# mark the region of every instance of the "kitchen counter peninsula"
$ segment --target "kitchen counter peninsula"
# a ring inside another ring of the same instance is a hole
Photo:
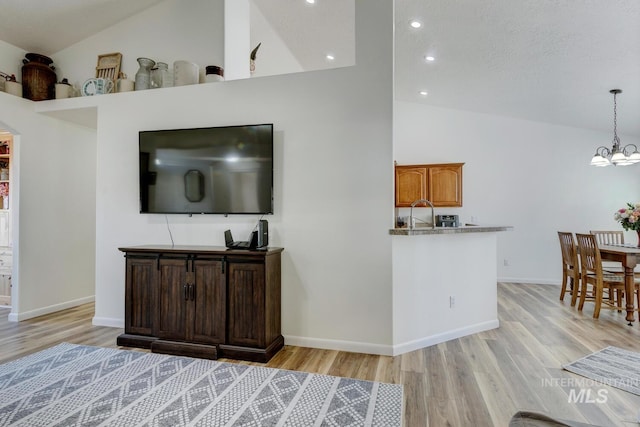
[[[392,240],[393,354],[397,355],[483,331],[499,327],[497,311],[497,243],[498,233],[511,230],[511,226],[466,225],[458,227],[435,227],[397,228],[389,230]]]
[[[478,233],[485,232],[494,232],[511,230],[514,227],[508,226],[472,225],[463,225],[465,226],[453,227],[438,227],[432,228],[428,226],[426,227],[416,227],[412,229],[406,228],[396,228],[388,230],[390,235],[401,235],[408,236],[421,235],[444,234]]]

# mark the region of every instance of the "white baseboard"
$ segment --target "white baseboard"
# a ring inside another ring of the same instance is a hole
[[[499,327],[499,322],[497,319],[443,333],[396,345],[388,345],[348,341],[319,339],[304,337],[285,335],[285,344],[295,346],[332,350],[371,354],[389,356],[395,356],[448,341]]]
[[[124,328],[124,320],[122,319],[116,318],[94,317],[92,319],[92,324],[95,326],[102,326],[118,328]]]
[[[498,277],[497,281],[500,282],[514,283],[525,284],[534,284],[555,285],[561,285],[561,281],[548,279],[525,278],[515,277]]]
[[[360,353],[372,354],[390,356],[392,355],[392,346],[388,345],[338,340],[331,340],[285,335],[285,344],[295,346],[304,347]]]
[[[22,312],[13,312],[8,315],[8,320],[12,322],[18,322],[67,309],[95,301],[95,296],[90,296],[53,305],[40,308],[33,310]]]
[[[488,330],[499,328],[499,321],[498,319],[472,325],[438,334],[404,343],[393,346],[393,352],[392,356],[395,356],[448,341]]]

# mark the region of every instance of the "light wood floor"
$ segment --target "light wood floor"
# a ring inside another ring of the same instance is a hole
[[[586,305],[582,314],[570,307],[568,297],[563,304],[558,299],[560,287],[547,285],[522,285],[505,283],[498,286],[500,328],[427,348],[396,357],[385,357],[287,346],[266,365],[272,367],[403,384],[405,398],[404,421],[406,427],[479,426],[506,426],[512,415],[519,410],[539,411],[557,417],[607,426],[630,426],[640,410],[640,397],[614,388],[598,385],[561,369],[561,365],[610,345],[640,352],[640,325],[627,326],[623,314],[603,309],[599,320],[592,320],[592,305]],[[120,329],[91,326],[94,304],[88,304],[80,307],[18,323],[7,322],[8,309],[0,308],[0,364],[63,342],[114,347]],[[568,402],[571,389],[576,396],[584,386],[591,389],[591,403]],[[597,404],[598,392],[606,389],[606,402]]]

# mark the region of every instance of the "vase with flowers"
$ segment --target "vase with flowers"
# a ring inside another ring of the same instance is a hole
[[[8,209],[9,207],[9,184],[5,182],[4,183],[0,183],[0,197],[2,197],[2,209]]]
[[[622,208],[615,212],[614,219],[622,225],[623,229],[627,231],[632,230],[637,232],[638,238],[638,247],[640,247],[640,203],[633,204],[627,203],[627,208]]]

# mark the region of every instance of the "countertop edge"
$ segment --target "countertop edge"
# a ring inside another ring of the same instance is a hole
[[[403,236],[428,235],[439,234],[452,234],[471,233],[494,232],[508,231],[513,229],[513,226],[461,226],[459,227],[449,227],[423,228],[408,229],[406,228],[396,228],[388,230],[390,235]]]

